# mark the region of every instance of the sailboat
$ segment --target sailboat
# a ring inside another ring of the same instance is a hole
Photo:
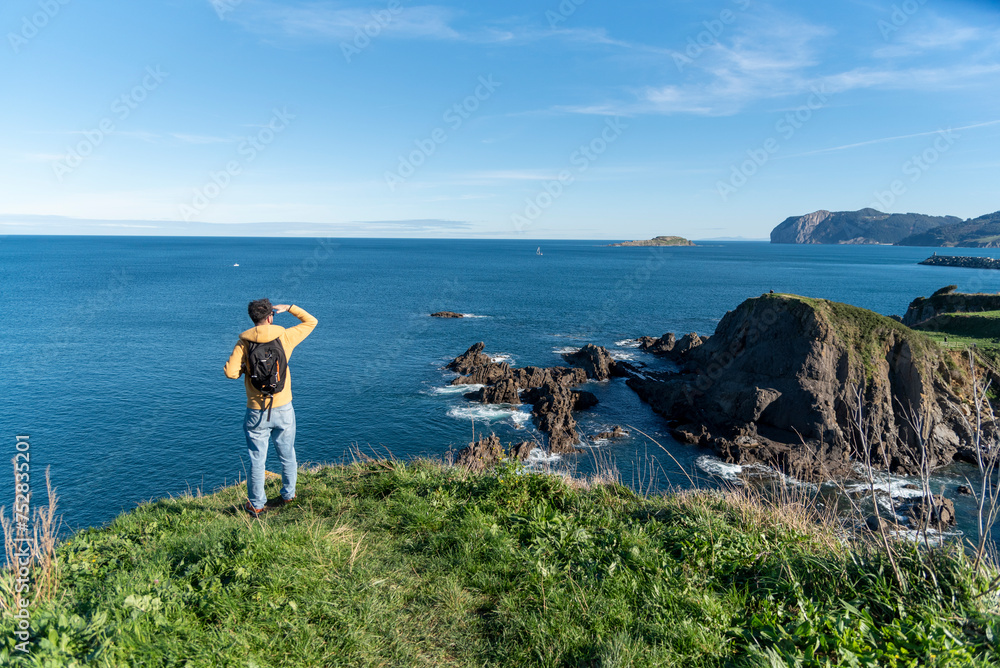
[[[539,246],[536,250],[536,255],[540,256],[543,255],[543,254]]]

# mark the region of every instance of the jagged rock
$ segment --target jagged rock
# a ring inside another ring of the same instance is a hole
[[[515,445],[511,445],[510,452],[511,457],[514,457],[521,461],[527,460],[532,451],[539,445],[534,441],[524,441]]]
[[[469,374],[464,376],[460,376],[451,381],[451,385],[491,385],[514,378],[514,374],[506,362],[502,362],[498,363],[494,362],[487,357],[487,362],[480,366],[473,368]]]
[[[673,332],[669,332],[658,338],[645,336],[638,339],[640,345],[639,346],[641,350],[655,354],[660,354],[672,352],[676,344],[676,338]]]
[[[593,393],[585,391],[574,391],[572,392],[574,399],[574,410],[585,410],[597,405],[599,402],[597,398]]]
[[[478,342],[472,346],[464,353],[458,357],[446,366],[447,369],[463,374],[468,374],[478,367],[486,366],[493,363],[491,359],[482,353],[485,346],[484,342]]]
[[[870,454],[875,466],[910,475],[919,472],[919,440],[927,444],[931,469],[949,464],[956,456],[968,457],[969,430],[951,386],[963,382],[961,370],[953,370],[947,383],[938,371],[946,352],[889,318],[849,305],[774,293],[746,301],[723,318],[712,337],[684,354],[685,369],[681,373],[630,378],[627,383],[658,412],[669,418],[680,441],[712,447],[723,460],[741,464],[766,464],[803,480],[822,480],[851,475],[852,456],[857,456],[859,443],[852,419],[859,402],[854,390],[861,385],[865,417],[870,426],[868,444],[887,443],[887,461],[882,461],[877,447]],[[923,431],[918,437],[910,426],[908,410],[921,416]]]
[[[887,519],[887,518],[875,515],[872,515],[865,519],[865,525],[867,529],[873,532],[898,530],[899,526],[898,524]]]
[[[443,318],[465,318],[464,314],[455,312],[447,311],[441,311],[430,314],[430,317]]]
[[[695,332],[686,334],[678,340],[672,352],[681,355],[686,353],[699,346],[703,345],[707,337],[704,339]]]
[[[956,494],[968,496],[972,495],[972,488],[966,485],[961,485],[956,489]]]
[[[549,449],[557,453],[576,451],[574,445],[579,439],[572,411],[588,408],[597,404],[597,398],[591,392],[573,391],[569,388],[588,381],[586,370],[578,368],[554,367],[550,368],[528,367],[521,369],[511,369],[508,364],[494,362],[482,352],[485,344],[477,343],[446,367],[464,374],[453,380],[452,385],[484,385],[480,390],[465,394],[466,399],[487,403],[519,404],[523,401],[533,405],[533,416],[539,429],[549,435]]]
[[[610,431],[601,432],[592,437],[595,439],[614,439],[627,437],[630,434],[620,426],[616,426]]]
[[[1000,294],[980,293],[959,293],[952,290],[953,286],[947,286],[933,293],[930,298],[918,297],[911,302],[902,320],[903,324],[912,327],[919,325],[927,329],[934,329],[933,322],[927,322],[940,315],[955,313],[967,313],[1000,310]]]
[[[521,404],[516,383],[512,378],[508,378],[493,385],[485,387],[475,392],[464,394],[465,398],[487,404],[512,404],[517,405]]]
[[[588,378],[601,381],[616,376],[627,375],[618,368],[618,364],[611,356],[605,348],[591,344],[588,344],[575,353],[563,353],[563,357],[569,364],[583,368]]]
[[[505,456],[504,448],[495,434],[472,443],[458,452],[455,461],[456,465],[465,467],[471,471],[478,472],[485,471],[498,465]]]
[[[922,497],[911,500],[902,510],[908,516],[913,519],[917,526],[922,527],[929,524],[933,528],[942,529],[954,525],[956,517],[954,503],[950,500],[938,495],[933,495],[929,497]]]

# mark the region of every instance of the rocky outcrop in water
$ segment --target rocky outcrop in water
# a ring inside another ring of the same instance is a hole
[[[683,335],[678,341],[674,333],[667,333],[658,339],[653,337],[645,336],[638,339],[640,350],[673,359],[678,360],[685,354],[694,348],[704,344],[709,337],[703,337],[694,332]]]
[[[592,344],[588,344],[575,353],[563,353],[562,358],[572,366],[581,368],[585,371],[587,378],[600,381],[607,380],[613,377],[630,377],[636,369],[627,363],[614,360],[605,348]]]
[[[610,244],[611,247],[638,247],[661,246],[696,246],[693,242],[685,238],[677,236],[658,236],[648,240],[636,240]]]
[[[658,412],[670,420],[678,440],[711,448],[726,462],[769,465],[803,480],[825,480],[849,475],[862,443],[854,418],[861,403],[868,444],[885,443],[885,459],[872,444],[871,460],[879,467],[910,475],[919,471],[920,442],[926,443],[931,468],[944,466],[960,455],[968,456],[969,429],[962,416],[957,392],[965,381],[961,369],[950,363],[946,353],[924,336],[876,313],[844,304],[789,295],[768,295],[746,301],[723,318],[712,337],[703,345],[693,347],[681,356],[684,372],[630,378],[627,383]]]
[[[441,311],[430,314],[430,317],[441,318],[463,318],[466,316],[464,314],[455,312],[447,311]]]
[[[572,412],[595,406],[599,400],[591,393],[570,389],[588,380],[586,369],[559,367],[546,368],[534,367],[512,369],[507,363],[495,362],[482,352],[485,346],[481,341],[475,344],[446,367],[465,375],[453,379],[451,385],[485,385],[480,390],[465,394],[468,399],[485,403],[519,404],[523,402],[533,405],[532,413],[539,430],[547,434],[549,450],[554,453],[574,452],[579,436]],[[592,362],[599,368],[603,359],[598,351],[593,358],[589,354],[583,358]]]

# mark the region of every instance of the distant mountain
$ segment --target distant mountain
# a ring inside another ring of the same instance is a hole
[[[771,231],[771,243],[800,244],[894,244],[905,238],[925,233],[935,228],[948,227],[962,222],[960,218],[952,216],[931,216],[913,213],[899,214],[888,214],[868,207],[857,211],[833,212],[822,210],[803,216],[789,217]]]
[[[955,224],[942,226],[920,233],[915,233],[897,242],[898,245],[909,246],[990,248],[1000,247],[1000,211]]]

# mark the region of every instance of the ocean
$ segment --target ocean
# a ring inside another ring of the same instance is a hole
[[[902,314],[912,299],[953,283],[963,291],[1000,291],[1000,272],[917,265],[935,249],[876,246],[792,246],[753,242],[702,242],[695,248],[613,248],[596,241],[86,237],[0,237],[0,292],[5,313],[0,351],[4,383],[0,396],[0,452],[14,457],[18,435],[29,435],[31,482],[37,501],[44,499],[44,473],[50,467],[67,531],[102,524],[145,500],[216,488],[245,477],[248,465],[241,425],[245,402],[242,382],[225,378],[221,370],[240,332],[250,327],[246,303],[260,297],[301,306],[320,320],[315,332],[294,351],[291,361],[299,463],[342,462],[356,452],[379,456],[440,458],[482,434],[497,433],[505,442],[540,438],[527,411],[471,404],[449,386],[444,364],[480,340],[488,353],[515,366],[562,364],[561,353],[595,342],[621,359],[662,365],[633,347],[632,338],[669,332],[711,334],[723,315],[746,299],[773,290],[847,302],[886,314]],[[584,454],[532,459],[530,466],[588,474],[597,466],[616,466],[623,482],[644,490],[690,485],[677,463],[708,486],[735,473],[701,450],[672,441],[662,421],[618,379],[586,386],[602,403],[577,417],[587,436],[621,423],[647,433],[612,442],[588,442]],[[959,466],[936,475],[934,484],[952,489],[968,471]],[[442,309],[471,314],[463,319],[433,319],[429,314]],[[971,501],[956,500],[965,528],[971,527]],[[957,251],[947,253],[1000,256],[1000,250]],[[298,321],[283,313],[274,322],[287,327]],[[0,471],[0,488],[13,489],[13,481]],[[280,470],[272,452],[269,470]]]

